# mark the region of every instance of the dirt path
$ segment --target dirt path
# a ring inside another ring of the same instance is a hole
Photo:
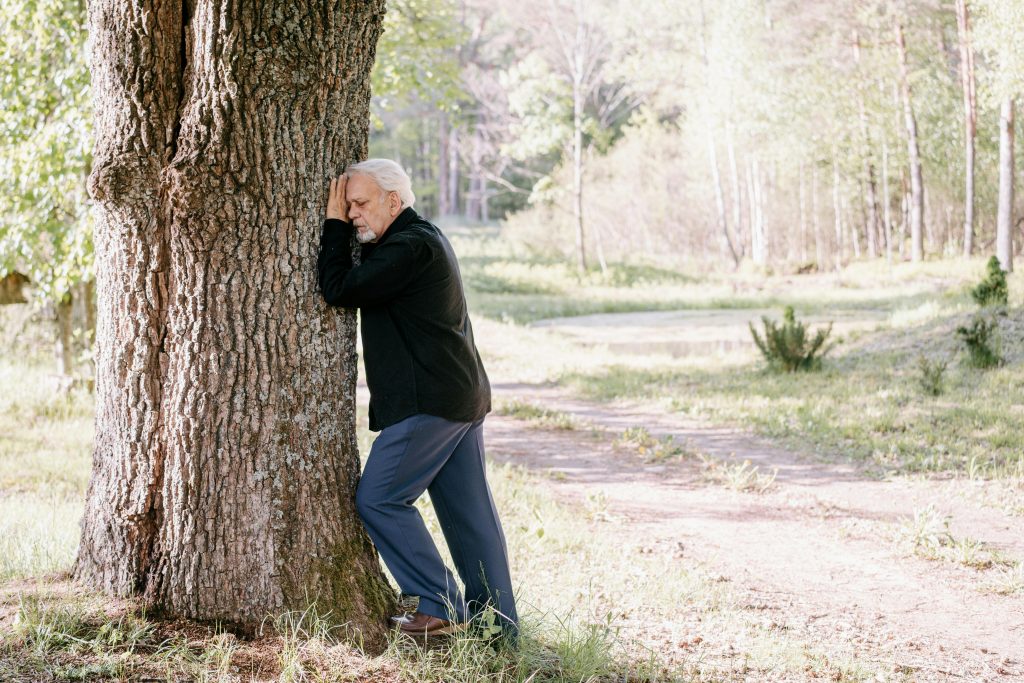
[[[582,431],[543,430],[519,420],[492,414],[486,422],[489,457],[563,474],[549,479],[556,495],[574,501],[599,492],[607,499],[609,510],[628,521],[620,527],[624,542],[646,537],[651,544],[676,544],[687,557],[714,569],[751,608],[759,610],[791,640],[825,646],[829,652],[847,653],[860,662],[893,662],[892,677],[902,680],[1024,681],[1024,595],[1001,595],[988,587],[1002,570],[998,567],[982,571],[951,561],[921,559],[893,540],[897,530],[929,503],[949,518],[952,537],[974,539],[1011,561],[1024,560],[1024,522],[994,508],[982,507],[963,494],[967,481],[882,480],[867,477],[850,466],[822,463],[732,430],[711,427],[631,404],[600,405],[575,400],[556,387],[518,384],[494,385],[496,402],[518,400],[569,413],[597,429],[596,435],[584,439]],[[708,466],[693,456],[652,465],[612,444],[616,434],[642,425],[655,437],[669,436],[688,450],[726,464],[748,460],[762,472],[778,469],[774,483],[763,493],[739,492],[708,479]],[[685,631],[712,648],[703,654],[720,658],[741,655],[730,643],[721,643],[684,609],[680,614]]]

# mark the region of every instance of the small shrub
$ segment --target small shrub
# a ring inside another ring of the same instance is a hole
[[[764,336],[759,335],[753,324],[749,325],[755,343],[768,362],[771,368],[784,370],[790,372],[816,370],[820,368],[822,357],[833,347],[824,345],[832,329],[832,323],[821,329],[811,338],[805,325],[801,322],[796,321],[793,308],[788,305],[784,311],[784,320],[782,325],[778,325],[767,317],[762,317],[764,328]]]
[[[998,366],[1002,361],[998,346],[998,324],[996,319],[979,315],[975,315],[970,326],[961,326],[957,328],[957,333],[961,338],[966,346],[969,364],[974,367],[982,369]]]
[[[919,356],[918,366],[920,374],[918,379],[921,387],[926,394],[933,396],[938,396],[943,393],[944,387],[944,374],[949,362],[941,359],[933,360],[924,355]]]
[[[1002,269],[997,256],[992,256],[989,260],[986,268],[987,272],[985,278],[975,287],[971,291],[971,296],[978,305],[982,306],[1001,305],[1005,306],[1008,302],[1008,288],[1006,274]]]
[[[614,440],[614,445],[634,451],[650,462],[658,462],[688,455],[687,450],[678,445],[672,435],[667,435],[659,439],[652,436],[646,428],[642,426],[628,427],[621,435]]]

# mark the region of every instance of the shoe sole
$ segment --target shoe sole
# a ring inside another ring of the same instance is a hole
[[[415,637],[427,638],[433,636],[439,636],[444,635],[448,636],[453,635],[465,629],[465,624],[450,624],[450,625],[431,631],[424,631],[400,629],[403,634]]]

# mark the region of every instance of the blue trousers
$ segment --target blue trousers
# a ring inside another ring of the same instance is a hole
[[[518,623],[511,582],[505,538],[485,474],[483,418],[471,424],[419,413],[382,430],[373,444],[357,490],[356,501],[359,514],[380,555],[404,594],[420,596],[418,611],[437,617],[465,621],[488,605],[498,611],[500,625],[514,631]],[[465,587],[465,595],[461,594],[450,570],[445,566],[414,502],[427,490],[454,562]]]

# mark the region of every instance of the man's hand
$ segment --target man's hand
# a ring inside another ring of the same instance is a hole
[[[331,179],[328,199],[326,211],[326,218],[331,219],[348,220],[348,205],[345,197],[347,181],[347,177],[344,173],[335,178]]]

